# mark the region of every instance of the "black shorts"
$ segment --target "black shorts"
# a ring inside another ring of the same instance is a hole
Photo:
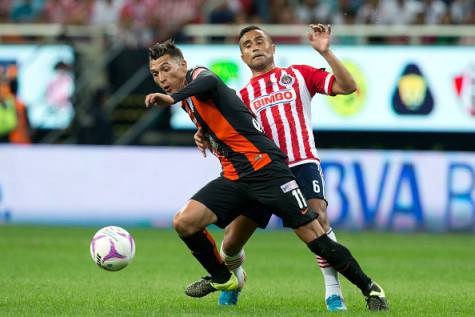
[[[311,162],[291,167],[290,169],[296,178],[299,185],[303,194],[307,199],[307,200],[316,198],[324,200],[328,204],[325,193],[325,184],[321,167],[319,162]]]
[[[285,227],[297,228],[308,223],[317,218],[317,214],[307,206],[306,200],[300,189],[294,176],[284,161],[274,161],[249,176],[233,181],[220,177],[212,181],[195,194],[192,199],[202,203],[215,213],[218,219],[216,225],[223,228],[233,221],[237,216],[242,215],[249,217],[257,223],[259,227],[265,228],[272,213],[280,217]]]

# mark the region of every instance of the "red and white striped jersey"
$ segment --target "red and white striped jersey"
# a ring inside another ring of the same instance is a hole
[[[238,94],[244,102],[256,116],[266,133],[288,157],[288,163],[290,167],[319,160],[315,144],[311,123],[311,99],[317,93],[331,95],[335,78],[331,73],[305,65],[293,65],[287,68],[276,68],[266,73],[251,79],[248,85],[241,89]]]

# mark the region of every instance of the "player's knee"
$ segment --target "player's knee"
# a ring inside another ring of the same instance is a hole
[[[324,200],[320,199],[313,199],[311,200],[310,201],[310,205],[315,212],[318,213],[318,221],[325,231],[326,232],[330,229],[330,225],[329,220],[327,213],[327,204]]]
[[[316,220],[313,220],[313,221],[294,229],[294,231],[300,239],[306,243],[312,241],[323,234],[323,230],[320,225]]]
[[[322,211],[321,214],[319,211],[319,215],[318,220],[320,224],[326,232],[328,232],[330,228],[329,220],[326,211]]]
[[[185,227],[181,216],[180,213],[178,213],[174,216],[173,223],[173,227],[177,233],[181,235],[184,230],[184,226]]]
[[[180,212],[178,212],[175,216],[173,220],[173,226],[175,230],[180,236],[185,237],[193,234],[199,231],[199,228],[195,228],[197,227],[193,224],[193,222]]]

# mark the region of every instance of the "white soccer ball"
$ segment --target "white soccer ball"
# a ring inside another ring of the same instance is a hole
[[[135,253],[135,243],[133,238],[125,229],[115,226],[109,226],[101,229],[95,234],[90,244],[90,251],[93,261],[100,267],[109,271],[117,271],[126,267],[134,257]]]

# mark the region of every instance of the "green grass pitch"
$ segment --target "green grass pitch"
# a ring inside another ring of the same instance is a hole
[[[342,285],[349,311],[343,314],[326,313],[323,299],[324,293],[321,275],[313,257],[304,245],[289,231],[258,231],[246,246],[247,260],[245,265],[249,278],[237,307],[218,307],[216,293],[201,299],[187,298],[183,291],[187,284],[205,274],[174,232],[167,230],[127,228],[135,238],[137,249],[136,257],[129,267],[120,272],[106,272],[96,267],[89,255],[89,241],[98,228],[67,228],[2,225],[0,231],[0,316],[339,316],[375,316],[366,311],[364,300],[359,291],[345,280]],[[440,235],[336,232],[340,241],[349,247],[366,272],[384,287],[390,303],[391,311],[383,316],[475,316],[475,237],[471,235]],[[211,233],[220,241],[223,232],[216,230]]]

